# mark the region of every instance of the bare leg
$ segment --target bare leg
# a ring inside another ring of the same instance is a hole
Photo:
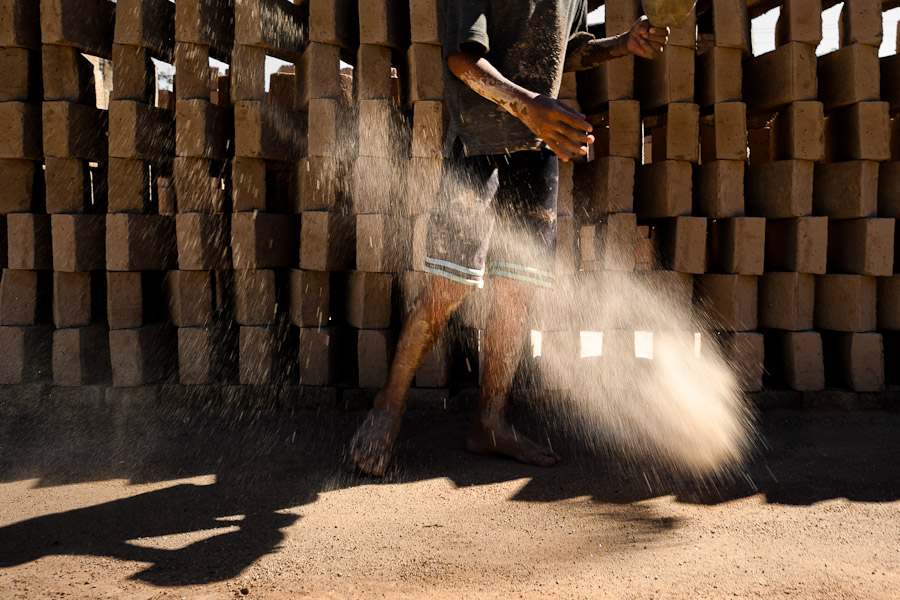
[[[560,460],[558,455],[520,434],[506,420],[505,413],[512,382],[520,357],[527,330],[527,311],[535,290],[532,285],[497,276],[493,281],[495,295],[485,335],[485,361],[482,388],[475,425],[466,445],[468,451],[479,454],[499,454],[511,457],[521,462],[543,466],[551,466]]]
[[[413,377],[444,328],[450,316],[474,288],[435,275],[416,302],[404,321],[394,356],[385,385],[375,399],[373,407],[351,441],[351,456],[362,471],[379,476],[383,475],[389,462],[392,446],[399,432],[406,406],[406,396]]]

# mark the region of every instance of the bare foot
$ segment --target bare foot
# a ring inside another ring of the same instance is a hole
[[[523,463],[546,467],[552,466],[560,461],[560,457],[550,449],[538,444],[516,431],[514,427],[504,420],[495,425],[485,425],[477,422],[466,443],[466,447],[469,452],[482,455],[497,454],[507,456]]]
[[[358,428],[351,442],[350,453],[359,468],[366,473],[380,477],[384,475],[390,458],[393,444],[399,432],[402,421],[402,414],[389,410],[372,408],[363,423]]]

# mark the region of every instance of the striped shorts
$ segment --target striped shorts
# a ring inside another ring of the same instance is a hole
[[[550,288],[554,280],[557,221],[558,159],[550,150],[513,152],[509,154],[466,157],[458,141],[450,156],[445,159],[440,186],[429,222],[424,270],[472,287],[483,288],[485,275],[508,278]]]

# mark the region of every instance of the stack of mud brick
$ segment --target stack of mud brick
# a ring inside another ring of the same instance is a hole
[[[877,285],[877,312],[876,323],[883,336],[885,359],[885,373],[887,382],[893,384],[900,382],[900,375],[896,366],[900,360],[900,230],[896,225],[896,220],[900,218],[900,23],[897,25],[897,44],[892,55],[880,57],[881,99],[888,103],[890,114],[889,128],[890,160],[880,163],[878,186],[878,216],[884,218],[893,218],[895,222],[893,254],[893,274],[878,278]]]
[[[232,175],[234,193],[231,217],[232,298],[234,305],[234,320],[238,327],[238,381],[243,384],[261,385],[288,382],[296,370],[296,340],[291,334],[287,296],[290,271],[298,266],[300,220],[293,212],[290,200],[290,177],[296,161],[304,152],[303,94],[297,80],[314,74],[303,72],[303,59],[308,39],[308,5],[284,0],[234,1],[234,29],[231,70],[231,90],[235,130]],[[266,91],[265,65],[267,55],[295,64],[295,73],[274,77],[268,95]]]
[[[176,4],[171,52],[174,56],[174,139],[172,177],[160,198],[160,212],[169,220],[174,220],[178,264],[168,265],[165,292],[171,323],[177,327],[178,376],[180,383],[188,385],[207,384],[233,380],[237,340],[230,326],[227,297],[231,261],[230,226],[228,198],[228,165],[233,149],[233,133],[229,75],[221,75],[218,68],[210,66],[210,58],[229,64],[233,45],[235,9],[231,0],[185,0]]]
[[[113,88],[109,104],[109,203],[106,218],[106,297],[113,385],[138,386],[171,378],[175,365],[175,337],[163,304],[163,283],[166,271],[175,267],[176,255],[175,224],[166,183],[171,177],[171,162],[175,144],[174,115],[165,95],[158,92],[155,59],[172,63],[175,5],[161,0],[123,0],[115,5],[115,22],[112,49]],[[110,6],[108,2],[98,1],[98,5]]]
[[[0,343],[3,349],[0,365],[0,383],[18,383],[47,378],[51,369],[52,327],[50,323],[51,282],[50,219],[45,210],[42,126],[42,58],[40,5],[32,0],[4,1],[0,5],[0,159],[0,266],[4,267],[0,286]]]

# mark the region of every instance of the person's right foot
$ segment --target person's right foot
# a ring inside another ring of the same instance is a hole
[[[387,468],[390,458],[393,444],[399,432],[402,420],[402,415],[390,410],[372,408],[364,421],[357,430],[351,442],[350,454],[360,470],[366,473],[377,476],[383,476]]]
[[[466,449],[471,453],[484,455],[491,454],[507,456],[523,463],[546,467],[552,466],[560,461],[560,457],[549,448],[540,445],[519,433],[507,421],[503,420],[498,423],[489,425],[477,422],[466,443]]]

